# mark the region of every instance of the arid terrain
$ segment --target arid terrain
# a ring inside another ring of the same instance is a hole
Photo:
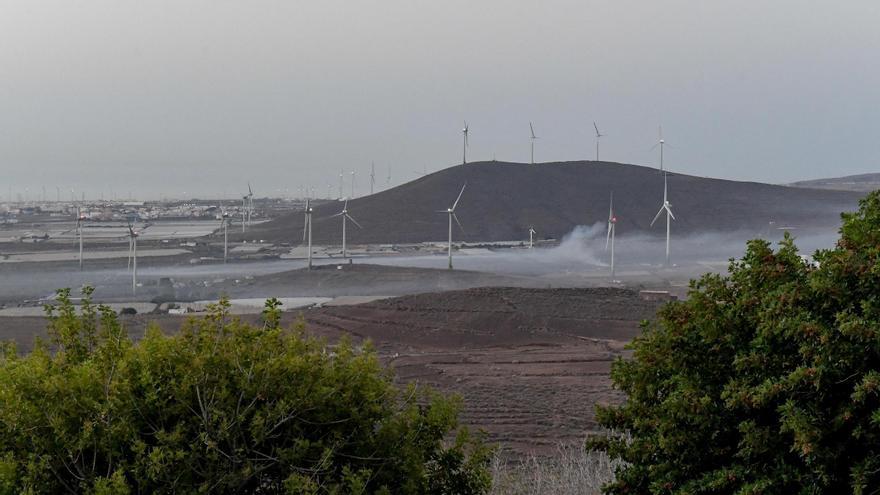
[[[394,368],[401,383],[414,381],[463,396],[465,408],[462,420],[473,427],[487,430],[490,440],[497,443],[511,455],[550,453],[560,441],[577,441],[594,428],[593,411],[595,403],[620,400],[620,395],[612,389],[608,374],[612,360],[624,353],[624,344],[639,333],[639,321],[652,318],[660,302],[646,300],[633,290],[608,288],[568,289],[480,288],[390,298],[357,305],[314,308],[284,313],[286,325],[303,318],[308,332],[332,341],[347,333],[358,341],[372,340],[382,359]],[[0,337],[17,341],[22,351],[31,348],[35,336],[45,337],[45,319],[40,317],[0,318]],[[155,322],[168,332],[177,330],[186,317],[167,315],[140,315],[124,318],[132,337],[141,337],[148,322]],[[256,314],[242,317],[256,322]]]

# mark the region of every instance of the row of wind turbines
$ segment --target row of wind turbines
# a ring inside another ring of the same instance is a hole
[[[529,134],[530,146],[530,162],[533,166],[535,163],[535,141],[540,139],[535,133],[533,124],[530,120],[529,125],[530,136]],[[464,122],[464,126],[461,131],[463,136],[463,154],[462,165],[467,164],[467,150],[469,146],[469,142],[468,138],[469,132],[469,126],[466,120]],[[599,162],[600,138],[607,136],[601,133],[595,120],[593,123],[595,131],[596,143],[596,156],[595,160]]]
[[[671,221],[675,220],[671,204],[668,199],[668,173],[664,167],[664,148],[666,144],[660,127],[658,140],[651,150],[659,147],[660,157],[660,172],[663,176],[663,201],[650,226],[654,225],[665,212],[666,219],[665,265],[669,266],[670,255]],[[453,221],[464,232],[463,228],[456,214],[456,210],[467,186],[466,182],[450,207],[436,213],[446,213],[448,217],[448,237],[447,246],[448,268],[453,270]],[[132,293],[135,294],[137,289],[137,240],[143,230],[149,227],[149,223],[138,231],[129,221],[127,236],[129,242],[128,269],[132,275]],[[606,250],[610,250],[610,265],[612,278],[615,274],[615,262],[614,247],[617,218],[614,212],[613,197],[612,191],[607,222]],[[312,231],[312,220],[313,208],[308,198],[305,207],[305,217],[303,235],[303,242],[307,244],[308,254],[308,268],[313,268]],[[341,217],[342,223],[342,258],[347,259],[347,224],[350,220],[358,229],[363,228],[350,213],[348,208],[349,200],[345,199],[342,210],[331,217]],[[242,197],[242,233],[250,226],[253,209],[253,190],[248,182],[248,193]],[[76,226],[79,248],[79,268],[83,269],[83,230],[85,218],[80,208],[77,214]],[[225,264],[228,259],[228,230],[233,217],[224,210],[221,216],[221,226],[224,235],[223,258]],[[469,126],[466,121],[462,131],[464,136],[463,155],[463,164],[467,164],[467,154]],[[599,158],[599,139],[604,136],[594,121],[596,137],[596,157]],[[532,162],[534,165],[534,141],[538,138],[530,121],[530,136],[532,144]],[[529,238],[529,248],[534,247],[534,237],[537,232],[531,225],[528,230]],[[374,163],[371,167],[371,194],[375,179],[375,168]],[[353,195],[355,173],[351,171],[352,181],[351,186]],[[340,172],[340,193],[343,186],[343,174]]]
[[[671,204],[668,199],[668,173],[664,166],[664,148],[666,144],[660,127],[658,140],[651,149],[660,149],[660,172],[663,177],[663,199],[660,208],[650,224],[652,227],[665,212],[666,218],[665,260],[665,266],[670,266],[671,221],[675,220]],[[464,230],[455,212],[468,183],[464,183],[457,197],[450,207],[436,213],[446,213],[448,217],[448,234],[447,247],[448,269],[453,269],[453,222],[455,222],[463,232]],[[617,217],[614,210],[613,197],[613,192],[611,192],[607,225],[606,244],[605,249],[610,252],[610,268],[612,278],[616,273],[614,246],[615,241]],[[313,267],[312,232],[312,221],[313,209],[311,201],[307,199],[304,215],[303,241],[307,246],[307,257],[309,270]],[[347,224],[349,220],[359,228],[363,228],[351,215],[348,208],[349,199],[346,199],[340,212],[336,213],[331,217],[342,217],[342,258],[347,259],[346,239]],[[462,130],[464,138],[463,164],[467,163],[467,152],[469,127],[466,121]],[[534,237],[537,232],[531,225],[528,230],[530,250],[534,245]],[[597,142],[596,147],[598,161],[599,145],[599,139],[604,136],[594,121]],[[532,143],[536,138],[533,127],[530,122]],[[225,242],[224,244],[224,261],[225,259]],[[352,181],[352,191],[354,186]]]

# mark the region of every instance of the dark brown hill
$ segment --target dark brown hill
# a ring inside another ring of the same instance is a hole
[[[869,192],[880,188],[880,173],[863,174],[840,177],[801,181],[790,184],[791,186],[798,187],[852,191]]]
[[[405,243],[446,240],[447,234],[447,215],[437,212],[451,206],[464,182],[468,184],[457,213],[465,232],[455,229],[454,238],[458,241],[504,241],[528,238],[527,229],[533,225],[540,238],[560,238],[578,225],[590,225],[607,220],[609,195],[612,190],[618,220],[618,234],[647,233],[662,235],[663,225],[649,226],[662,201],[663,178],[656,169],[610,162],[581,161],[537,164],[482,162],[448,168],[386,191],[351,200],[349,212],[364,228],[358,229],[349,224],[349,243]],[[736,231],[763,232],[769,224],[803,227],[834,227],[838,225],[840,211],[855,209],[861,193],[797,188],[776,185],[705,178],[671,173],[669,177],[669,198],[677,219],[673,228],[678,233]],[[247,238],[296,243],[302,242],[303,213],[294,213],[254,227]],[[313,243],[318,244],[338,244],[341,239],[341,219],[330,217],[342,208],[341,202],[320,205],[314,210]]]

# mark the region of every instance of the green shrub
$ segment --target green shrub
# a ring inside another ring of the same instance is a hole
[[[489,488],[489,450],[457,426],[460,402],[414,387],[398,390],[369,347],[359,351],[345,340],[332,348],[297,331],[282,331],[277,300],[268,300],[262,326],[254,327],[228,315],[229,302],[221,299],[204,318],[188,320],[178,335],[166,336],[153,326],[137,345],[130,340],[111,309],[90,303],[91,289],[86,288],[80,312],[71,304],[69,290],[59,291],[59,306],[47,309],[54,353],[39,343],[32,353],[21,357],[8,345],[0,358],[0,493],[407,493],[483,493]],[[445,436],[458,429],[458,441],[444,441]]]
[[[605,427],[628,431],[632,438],[596,437],[589,444],[627,463],[617,471],[617,480],[606,487],[606,493],[712,493],[763,494],[876,493],[880,484],[880,192],[865,197],[857,213],[844,214],[840,238],[835,249],[816,252],[817,268],[804,263],[788,235],[775,252],[765,241],[750,241],[743,259],[731,262],[728,276],[707,275],[692,284],[689,299],[664,306],[656,323],[645,325],[643,334],[632,343],[633,359],[617,360],[612,369],[613,382],[629,396],[624,405],[598,408],[598,420]]]

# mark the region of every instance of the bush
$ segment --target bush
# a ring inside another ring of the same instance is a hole
[[[818,268],[804,263],[789,235],[775,252],[766,241],[750,241],[743,259],[731,262],[728,276],[708,275],[693,283],[687,301],[668,304],[660,311],[658,322],[645,326],[643,334],[632,343],[633,359],[616,361],[612,369],[613,382],[629,395],[625,405],[598,408],[597,418],[604,427],[629,431],[631,439],[604,437],[591,439],[590,447],[603,450],[626,463],[616,471],[617,479],[606,487],[606,493],[780,493],[875,493],[880,485],[880,193],[874,192],[862,200],[858,213],[844,214],[837,247],[815,253]]]
[[[614,479],[614,463],[603,453],[585,450],[583,443],[558,445],[555,453],[547,457],[540,457],[533,455],[514,461],[503,458],[497,453],[492,462],[492,495],[525,495],[542,494],[565,495],[594,495],[599,493],[602,486]]]
[[[71,304],[69,290],[59,291],[59,307],[47,309],[54,354],[40,343],[30,355],[20,356],[7,344],[0,357],[0,493],[481,493],[489,489],[488,449],[456,424],[460,403],[412,386],[398,391],[370,348],[359,351],[345,340],[332,349],[298,331],[281,331],[278,301],[268,300],[261,327],[245,324],[229,315],[229,302],[222,300],[202,319],[190,319],[176,336],[165,336],[154,326],[137,345],[130,340],[111,309],[90,303],[91,289],[86,288],[80,312]],[[445,435],[458,431],[454,439],[444,443]]]

